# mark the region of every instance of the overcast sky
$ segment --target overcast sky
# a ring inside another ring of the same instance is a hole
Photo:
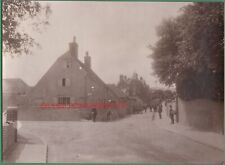
[[[52,13],[50,19],[50,26],[44,32],[40,34],[33,32],[32,34],[42,47],[41,49],[34,49],[32,55],[24,55],[16,58],[4,57],[3,62],[3,78],[21,78],[29,85],[34,86],[56,60],[61,55],[68,50],[68,43],[72,41],[73,36],[76,36],[77,43],[79,44],[79,58],[82,62],[84,55],[87,50],[92,59],[92,68],[105,83],[117,83],[120,74],[124,74],[130,76],[135,72],[142,76],[151,87],[163,87],[157,82],[157,78],[152,74],[151,59],[147,58],[151,51],[146,47],[150,44],[153,45],[157,41],[156,28],[165,18],[173,17],[179,14],[179,9],[188,3],[176,2],[91,2],[58,2],[47,2],[51,5]]]

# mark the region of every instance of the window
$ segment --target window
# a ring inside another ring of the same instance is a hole
[[[71,82],[69,78],[63,78],[60,80],[58,80],[58,86],[67,87],[69,87],[71,84]]]
[[[70,97],[58,97],[58,104],[70,104]]]
[[[64,77],[62,80],[62,86],[66,86],[66,79]]]
[[[66,61],[66,68],[70,68],[71,64],[69,61]]]

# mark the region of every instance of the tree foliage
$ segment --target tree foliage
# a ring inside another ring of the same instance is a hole
[[[155,72],[159,77],[160,82],[161,82],[167,85],[172,85],[174,82],[179,71],[182,66],[177,57],[178,55],[178,47],[177,43],[181,40],[180,39],[177,32],[177,21],[174,19],[167,19],[169,20],[165,20],[159,27],[158,26],[157,33],[160,38],[157,43],[155,47],[152,47],[153,52],[152,56],[154,60],[153,67]]]
[[[155,72],[158,76],[161,82],[167,85],[176,84],[178,95],[185,100],[189,100],[199,98],[207,98],[219,100],[223,99],[223,73],[224,65],[223,61],[224,49],[224,13],[223,9],[224,9],[223,3],[218,2],[214,3],[199,2],[188,5],[181,9],[181,13],[178,17],[165,20],[159,27],[157,32],[159,39],[154,47],[151,48],[153,52],[151,56],[154,60],[154,64],[153,64]]]
[[[140,79],[136,73],[136,76],[134,76],[131,78],[126,78],[128,77],[124,75],[120,75],[120,79],[117,85],[119,89],[123,91],[127,96],[136,97],[140,98],[143,101],[147,104],[152,104],[153,102],[158,104],[164,100],[168,100],[169,99],[171,100],[175,98],[175,92],[173,92],[169,90],[158,89],[150,88],[148,84],[147,85],[145,81],[141,76]],[[154,101],[157,100],[157,102]]]
[[[3,35],[2,33],[3,45],[3,52],[12,55],[12,56],[25,53],[26,54],[32,53],[31,52],[30,48],[36,45],[36,46],[39,45],[34,39],[32,36],[25,32],[22,32],[20,28],[21,23],[28,20],[35,20],[32,24],[32,25],[35,29],[40,31],[40,29],[44,26],[49,24],[48,19],[50,12],[51,14],[51,10],[48,5],[44,6],[39,3],[39,2],[27,0],[3,0],[2,3],[2,29]],[[37,18],[40,17],[42,18]]]

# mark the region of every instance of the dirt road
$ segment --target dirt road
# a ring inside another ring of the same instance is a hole
[[[148,115],[141,114],[139,115],[135,115],[119,121],[111,122],[98,122],[94,123],[90,121],[74,122],[22,122],[22,126],[19,130],[20,134],[28,133],[39,138],[48,145],[48,150],[47,161],[50,162],[96,162],[122,162],[163,163],[220,163],[223,159],[223,152],[205,145],[197,143],[185,137],[165,130],[157,127],[151,120]]]

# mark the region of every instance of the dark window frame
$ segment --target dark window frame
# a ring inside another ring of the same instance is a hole
[[[65,87],[66,85],[66,78],[62,78],[62,86]]]

